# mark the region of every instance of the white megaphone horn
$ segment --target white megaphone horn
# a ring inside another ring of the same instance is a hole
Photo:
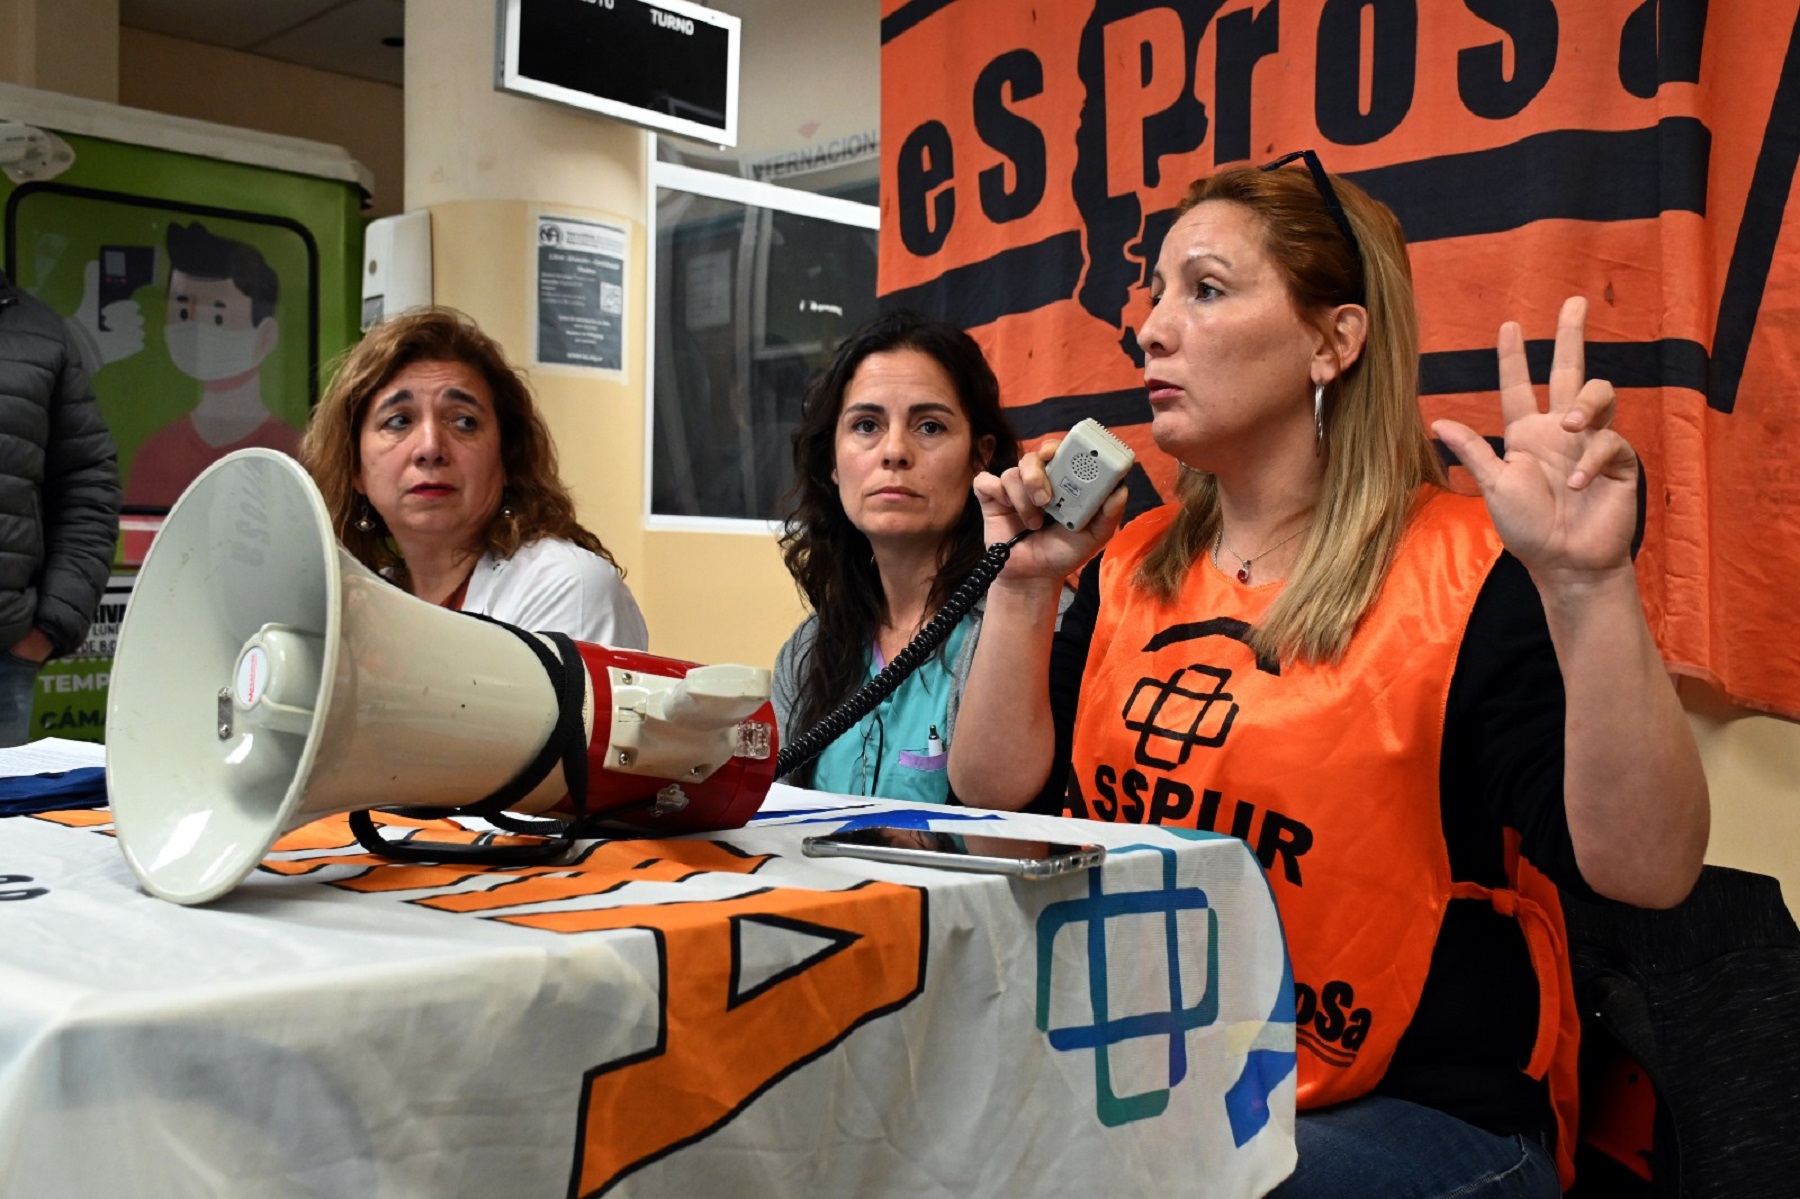
[[[138,575],[120,632],[108,693],[106,769],[115,830],[128,865],[149,892],[179,903],[206,903],[243,881],[284,833],[318,818],[348,812],[364,845],[395,857],[505,861],[508,848],[541,860],[599,817],[668,832],[740,827],[754,815],[774,778],[776,741],[767,669],[706,666],[517,630],[422,602],[381,579],[337,544],[322,497],[299,463],[273,450],[250,449],[228,455],[197,478],[173,508]],[[459,810],[511,827],[558,832],[564,841],[503,848],[500,857],[464,846],[390,843],[375,833],[368,809],[393,806]],[[511,823],[506,811],[548,814],[560,822]]]

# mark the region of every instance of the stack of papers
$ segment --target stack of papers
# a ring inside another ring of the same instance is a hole
[[[0,748],[0,816],[23,815],[47,811],[105,806],[106,800],[104,766],[105,748],[102,744],[48,737],[19,747]]]
[[[99,743],[51,737],[31,742],[21,746],[0,749],[0,777],[12,777],[24,775],[59,774],[74,769],[104,766],[105,746]]]

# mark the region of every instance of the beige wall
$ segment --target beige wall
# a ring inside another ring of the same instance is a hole
[[[117,101],[126,106],[342,146],[374,175],[375,193],[366,215],[376,217],[403,211],[404,145],[403,91],[399,88],[126,27],[118,30]]]
[[[119,63],[118,0],[0,0],[0,81],[107,102],[118,102]]]
[[[533,344],[532,299],[535,220],[539,213],[594,220],[627,228],[634,244],[627,272],[627,341],[625,379],[576,368],[528,367],[532,385],[557,445],[563,477],[575,492],[581,521],[599,536],[627,572],[627,581],[644,610],[656,651],[667,652],[665,630],[648,603],[643,522],[641,514],[643,406],[638,380],[644,375],[642,339],[630,339],[629,330],[644,321],[643,227],[635,218],[613,210],[569,203],[489,199],[447,201],[427,206],[432,218],[434,300],[469,312],[521,364],[529,362]]]
[[[1713,690],[1693,679],[1682,679],[1679,689],[1701,750],[1713,802],[1712,836],[1707,861],[1779,877],[1790,909],[1800,913],[1800,724],[1728,705]]]

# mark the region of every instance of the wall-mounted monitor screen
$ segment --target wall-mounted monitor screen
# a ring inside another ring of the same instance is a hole
[[[724,147],[736,146],[741,19],[682,0],[498,0],[497,89],[557,102]]]

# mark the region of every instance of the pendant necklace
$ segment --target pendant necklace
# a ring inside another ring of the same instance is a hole
[[[1253,563],[1292,541],[1307,529],[1305,524],[1299,529],[1263,551],[1248,557],[1239,554],[1224,541],[1221,528],[1213,553],[1213,565],[1219,568],[1219,553],[1221,549],[1240,564],[1235,572],[1235,577],[1240,584],[1250,584],[1251,568]]]

